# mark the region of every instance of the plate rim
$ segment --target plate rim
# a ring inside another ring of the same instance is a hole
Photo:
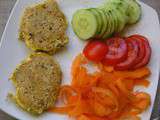
[[[17,0],[13,6],[8,18],[8,19],[5,26],[3,31],[2,34],[0,42],[0,50],[2,46],[4,41],[5,34],[9,25],[9,23],[11,19],[11,18],[14,14],[15,8],[16,10],[18,3],[19,5],[20,0]],[[16,119],[22,119],[18,117],[12,113],[7,111],[0,106],[0,110],[1,110],[6,114],[11,117],[12,117]],[[155,93],[156,92],[155,98],[153,102],[153,107],[151,109],[152,113],[151,111],[150,120],[153,113],[154,106],[156,98],[157,98],[157,95],[158,85],[157,83],[156,89]],[[149,5],[141,1],[138,1],[139,3],[145,5],[151,9],[156,13],[156,17],[157,16],[159,15],[158,14],[156,10]],[[159,24],[159,28],[160,28],[160,21],[158,16],[158,18]],[[159,76],[158,79],[158,83],[160,82],[160,78]],[[160,63],[158,64],[159,66],[159,72],[160,70]],[[160,29],[159,29],[159,33],[160,33]],[[160,61],[160,56],[159,59]],[[159,75],[160,76],[160,72]]]

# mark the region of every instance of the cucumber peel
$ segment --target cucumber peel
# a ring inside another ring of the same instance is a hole
[[[108,37],[109,37],[115,33],[121,32],[124,28],[126,24],[134,24],[139,21],[139,20],[141,16],[141,7],[136,0],[106,0],[103,5],[100,6],[96,8],[81,9],[75,12],[72,19],[72,26],[75,33],[79,38],[83,40],[87,40],[93,38],[100,39],[104,39]]]

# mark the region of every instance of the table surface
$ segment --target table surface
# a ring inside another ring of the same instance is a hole
[[[0,0],[0,39],[1,37],[1,36],[5,27],[5,25],[12,9],[16,1],[17,0]],[[154,111],[153,109],[151,120],[152,120],[160,115],[159,112],[158,105],[160,108],[160,89],[158,89],[157,94],[156,101],[155,99]],[[143,1],[145,3],[146,3],[151,6],[155,9],[156,9],[159,15],[160,18],[160,1],[158,0],[140,0]],[[2,111],[0,111],[0,120],[13,120],[15,119],[11,117]],[[160,88],[160,83],[159,81],[159,87],[157,88]]]

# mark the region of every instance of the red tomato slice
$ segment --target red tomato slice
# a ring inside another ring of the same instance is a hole
[[[108,52],[105,56],[103,60],[102,59],[103,64],[108,65],[116,65],[116,64],[121,62],[125,60],[127,56],[127,44],[126,42],[123,38],[116,37],[106,40],[106,43],[108,47]]]
[[[138,55],[134,63],[134,65],[135,65],[141,62],[143,59],[145,55],[146,50],[145,52],[145,46],[142,40],[138,39],[136,39],[138,38],[133,36],[135,35],[131,36],[128,38],[135,40],[138,44],[138,46],[139,50]]]
[[[98,41],[92,41],[88,43],[85,48],[84,47],[83,53],[87,59],[91,60],[92,61],[98,62],[102,60],[105,56],[108,50],[108,48],[106,44],[102,42]]]
[[[148,39],[143,36],[139,35],[133,35],[132,38],[135,38],[141,41],[142,41],[143,45],[144,43],[145,49],[145,54],[142,60],[134,66],[134,69],[136,69],[144,66],[148,64],[150,60],[151,56],[151,52],[152,52],[150,45],[148,41]]]
[[[132,39],[128,38],[126,39],[128,46],[128,54],[126,60],[125,60],[122,62],[116,65],[115,68],[117,70],[126,70],[131,68],[134,63],[135,59],[136,60],[138,53],[138,45],[136,41]]]

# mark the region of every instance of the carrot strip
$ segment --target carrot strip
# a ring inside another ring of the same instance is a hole
[[[48,109],[49,112],[52,112],[62,114],[68,114],[68,112],[72,110],[74,107],[72,106],[73,107],[69,106],[70,107],[64,106],[66,107],[56,107]]]
[[[135,80],[131,79],[122,79],[122,81],[126,87],[129,91],[133,91],[135,84],[134,85],[135,81],[134,83]]]
[[[131,104],[133,104],[135,108],[140,109],[142,111],[146,110],[149,106],[151,103],[151,99],[149,94],[142,92],[138,92],[140,93],[136,93],[135,97],[136,97],[135,101],[133,101],[133,103]]]
[[[138,79],[146,77],[150,75],[151,74],[150,70],[146,67],[144,67],[142,68],[130,71],[114,71],[114,75],[118,77],[119,78],[125,78]]]
[[[129,71],[116,71],[112,68],[114,67],[106,66],[102,64],[94,64],[98,67],[98,71],[92,73],[88,73],[87,68],[83,65],[88,64],[88,62],[81,53],[75,58],[73,62],[71,71],[72,79],[71,85],[63,85],[60,90],[59,96],[57,101],[62,103],[59,107],[57,104],[54,108],[50,108],[48,111],[62,114],[66,114],[71,117],[73,117],[77,120],[127,120],[125,119],[132,120],[140,120],[140,118],[136,116],[141,113],[148,108],[151,102],[150,95],[144,92],[137,93],[133,91],[134,87],[138,85],[148,87],[150,82],[144,78],[150,75],[150,70],[146,67],[135,70]]]
[[[109,85],[108,83],[108,87],[116,96],[120,96],[118,95],[120,94],[118,88],[114,85],[116,84],[111,83]]]
[[[71,74],[73,78],[76,78],[77,74],[78,75],[82,64],[86,64],[87,62],[87,60],[82,56],[84,55],[80,54],[77,56],[76,57],[73,62],[72,65],[71,70]],[[72,81],[72,82],[76,82],[74,81],[76,80]]]
[[[121,79],[118,79],[116,82],[116,84],[119,89],[124,95],[129,96],[130,92],[126,87],[124,83]]]
[[[90,118],[85,115],[81,115],[76,119],[79,120],[92,120]]]
[[[136,86],[142,86],[147,87],[151,84],[150,83],[148,80],[142,79],[136,79],[135,78],[134,83]]]
[[[126,115],[122,116],[119,120],[141,120],[138,116],[132,115]]]
[[[93,115],[82,115],[80,116],[79,116],[77,120],[111,120],[105,117],[100,117]]]

